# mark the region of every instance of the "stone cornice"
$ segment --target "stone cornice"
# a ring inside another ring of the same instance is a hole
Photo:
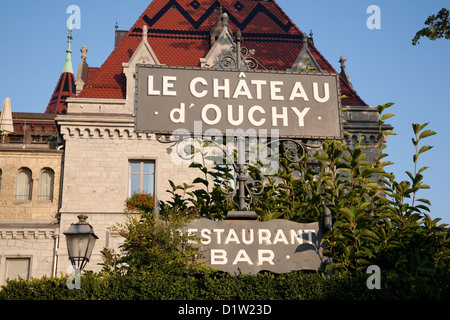
[[[67,104],[68,103],[76,103],[95,104],[126,104],[126,100],[124,99],[113,99],[93,98],[83,98],[75,97],[71,97],[66,99]]]
[[[60,132],[65,140],[81,138],[86,139],[150,139],[152,135],[147,133],[136,133],[134,127],[134,116],[121,114],[67,114],[69,115],[59,116],[56,120],[60,128]]]
[[[123,99],[109,99],[87,98],[80,98],[76,97],[74,98],[68,98],[66,101],[68,105],[68,111],[67,115],[72,114],[115,114],[130,115],[133,113],[132,108],[127,104],[127,100]],[[60,116],[57,116],[56,119],[60,118]]]
[[[58,234],[59,224],[51,223],[24,223],[16,222],[14,223],[0,222],[0,239],[49,239]]]

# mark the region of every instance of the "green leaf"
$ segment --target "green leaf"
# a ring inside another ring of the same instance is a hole
[[[396,133],[392,130],[384,130],[383,133],[383,135],[396,135]]]
[[[203,167],[202,164],[194,162],[190,164],[189,167],[192,168],[199,168]]]
[[[421,173],[430,167],[428,166],[424,166],[426,167],[422,167],[418,172],[419,173]]]
[[[387,166],[392,165],[395,163],[391,161],[382,161],[384,162],[380,163],[380,166],[383,167]]]
[[[419,154],[421,154],[433,148],[433,147],[429,145],[424,145],[426,146],[421,147],[418,153]]]
[[[416,123],[413,123],[412,126],[413,130],[416,136],[420,131],[421,129],[420,130],[420,125]]]
[[[436,134],[437,133],[431,130],[426,130],[420,134],[419,139],[422,139]]]
[[[363,236],[371,238],[375,240],[379,240],[379,238],[376,234],[376,233],[370,230],[366,229],[365,229],[361,231],[361,233]]]
[[[346,260],[348,260],[350,255],[350,248],[348,246],[344,246],[343,250],[344,252],[344,256]]]
[[[380,114],[382,114],[384,110],[392,106],[393,105],[395,104],[393,103],[390,102],[390,103],[379,105],[377,107],[377,112]]]
[[[339,211],[346,217],[350,220],[353,220],[354,216],[354,215],[353,211],[347,208],[340,208]]]
[[[428,121],[428,123],[420,124],[412,124],[412,125],[414,132],[416,135],[426,127],[429,123]]]
[[[359,208],[362,210],[371,205],[371,202],[367,201],[365,201],[365,202],[361,204]],[[363,214],[366,215],[365,211]]]
[[[430,212],[430,210],[427,206],[423,205],[417,205],[416,208],[424,210]]]
[[[418,202],[422,202],[426,204],[431,205],[431,201],[427,199],[417,199]]]
[[[209,186],[209,182],[205,179],[198,177],[192,182],[195,183],[201,183],[208,187]]]
[[[379,189],[382,187],[377,183],[369,183],[365,185],[365,188]]]
[[[391,113],[388,113],[384,114],[381,118],[382,121],[384,121],[394,116],[395,115]]]
[[[405,173],[409,176],[411,180],[414,180],[414,177],[412,173],[408,171],[405,171]]]

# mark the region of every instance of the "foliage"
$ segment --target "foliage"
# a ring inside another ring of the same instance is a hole
[[[347,145],[340,141],[324,141],[319,151],[304,153],[298,148],[303,160],[293,163],[288,160],[288,147],[281,148],[279,171],[270,176],[263,175],[260,163],[248,165],[249,180],[264,181],[262,192],[250,205],[250,209],[258,212],[259,220],[284,219],[301,222],[317,221],[323,219],[325,207],[330,211],[333,219],[333,227],[324,237],[326,247],[325,254],[334,258],[328,269],[338,273],[355,275],[364,272],[368,266],[374,264],[385,270],[417,275],[447,270],[450,265],[450,231],[446,224],[439,224],[440,219],[431,219],[429,213],[430,201],[419,196],[421,191],[430,188],[424,181],[424,173],[428,167],[419,167],[419,158],[433,147],[422,142],[436,133],[427,129],[428,123],[411,125],[415,136],[412,140],[415,151],[413,158],[413,170],[406,172],[408,180],[398,181],[393,173],[385,169],[392,164],[387,158],[385,141],[389,135],[395,135],[394,131],[385,128],[385,121],[395,115],[386,112],[394,103],[377,106],[379,132],[372,147],[360,142]],[[173,200],[162,205],[161,216],[184,216],[223,219],[227,211],[236,209],[236,200],[223,191],[223,181],[229,180],[233,170],[222,166],[208,166],[203,163],[194,163],[190,166],[202,171],[202,177],[195,180],[192,184],[176,185],[171,181]],[[373,160],[366,157],[369,153],[375,156]]]
[[[425,272],[434,272],[448,268],[450,248],[448,239],[449,231],[446,225],[438,225],[439,218],[432,221],[428,214],[430,202],[425,199],[417,199],[418,191],[430,188],[423,181],[423,173],[428,167],[418,168],[419,155],[432,148],[428,144],[419,148],[422,140],[436,133],[430,130],[424,130],[427,125],[412,124],[415,135],[413,142],[417,152],[413,155],[414,173],[406,172],[411,181],[396,182],[394,174],[386,172],[383,167],[387,164],[380,161],[388,155],[380,152],[378,161],[373,165],[362,162],[359,158],[358,146],[354,151],[344,147],[350,156],[343,156],[341,161],[333,158],[328,150],[330,146],[325,145],[323,150],[329,154],[323,161],[332,160],[336,163],[328,176],[326,196],[329,202],[328,206],[334,214],[333,230],[326,234],[327,254],[333,257],[335,263],[329,266],[339,271],[352,274],[364,271],[369,265],[374,264],[385,270],[393,270],[411,274],[417,274]],[[346,180],[341,179],[341,172],[347,172]],[[377,140],[381,138],[387,133],[382,131]],[[380,111],[386,106],[381,106]]]
[[[117,274],[125,275],[128,274],[154,274],[161,273],[166,274],[193,273],[204,272],[208,270],[199,256],[198,248],[194,244],[196,239],[191,235],[181,232],[184,226],[184,221],[181,219],[171,219],[161,220],[156,218],[154,214],[142,211],[140,214],[132,214],[128,213],[125,224],[117,224],[109,229],[119,233],[123,238],[123,244],[120,246],[121,252],[119,253],[106,249],[102,251],[103,257],[103,273],[112,275]]]
[[[412,40],[412,44],[414,45],[418,44],[421,37],[426,37],[431,40],[435,40],[441,38],[450,39],[450,13],[448,9],[442,8],[436,15],[432,15],[428,17],[424,24],[430,27],[423,28],[417,32],[415,36]]]
[[[430,275],[424,278],[412,275],[386,274],[382,276],[381,290],[371,290],[366,287],[368,274],[361,274],[355,277],[335,275],[328,279],[317,273],[300,272],[278,275],[267,273],[248,275],[231,276],[227,274],[211,273],[199,276],[176,274],[171,273],[167,274],[130,274],[126,275],[114,274],[105,275],[88,272],[81,275],[81,288],[77,290],[69,290],[66,285],[68,276],[54,277],[45,277],[41,279],[23,280],[12,280],[0,288],[0,300],[149,300],[251,300],[258,301],[280,300],[284,301],[293,300],[444,300],[450,299],[450,272],[437,275]]]

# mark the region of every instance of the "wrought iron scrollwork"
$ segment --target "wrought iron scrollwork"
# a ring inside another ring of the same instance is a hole
[[[287,160],[292,163],[298,163],[302,161],[305,157],[309,149],[317,149],[321,147],[320,141],[316,144],[306,143],[300,140],[290,139],[286,138],[282,139],[273,140],[268,143],[266,147],[267,147],[271,144],[278,143],[284,143],[285,147],[284,154]],[[301,155],[299,155],[299,148],[301,151]]]
[[[248,173],[249,163],[238,161],[236,152],[230,152],[225,143],[208,138],[196,139],[190,135],[171,136],[165,135],[156,135],[156,138],[159,142],[171,145],[166,149],[170,152],[176,152],[177,156],[186,161],[193,161],[196,155],[200,152],[202,157],[213,159],[223,159],[220,163],[216,163],[216,165],[227,166],[227,173],[232,172],[233,179],[225,176],[217,182],[222,193],[236,205],[241,211],[245,210],[249,210],[253,202],[263,193],[265,186],[265,181],[251,179]],[[291,139],[274,139],[259,147],[262,148],[272,148],[272,145],[285,147],[283,154],[290,163],[299,163],[304,159],[309,149],[320,148],[320,144],[309,144],[299,140]],[[204,146],[213,147],[213,150],[220,150],[221,155],[208,155],[204,153]],[[245,150],[245,145],[240,145],[240,143],[245,144],[245,138],[237,137],[237,150]]]
[[[206,67],[211,68],[233,69],[254,70],[273,70],[273,68],[266,68],[255,58],[253,56],[255,53],[255,49],[249,49],[236,44],[234,44],[227,50],[223,50],[221,54],[217,63],[212,66],[207,65]]]

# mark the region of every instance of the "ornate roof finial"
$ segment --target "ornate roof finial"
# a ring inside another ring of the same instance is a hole
[[[228,20],[229,18],[227,13],[223,13],[222,16],[222,26],[224,27],[228,27]]]
[[[313,45],[314,45],[313,32],[311,28],[310,30],[309,39],[310,39]]]
[[[86,60],[87,56],[88,55],[86,55],[88,51],[86,45],[83,45],[82,49],[80,50],[82,53],[81,59],[84,61]]]
[[[119,27],[118,24],[118,22],[116,22],[115,27],[116,32],[117,31]]]
[[[229,33],[232,34],[232,32],[228,24],[228,22],[229,18],[227,12],[223,13],[223,8],[221,3],[220,2],[220,7],[217,8],[219,14],[217,18],[216,22],[212,29],[210,33],[210,40],[211,46],[213,46],[217,39],[221,34],[224,28],[228,29]]]
[[[303,45],[306,46],[307,49],[308,45],[308,38],[306,33],[302,33],[302,37],[303,35],[302,39]]]
[[[341,69],[345,69],[345,62],[347,61],[344,56],[341,56],[339,61],[341,65]]]
[[[239,30],[241,29],[238,29],[235,34],[235,38],[237,42],[244,42],[241,40],[243,40],[241,31]]]
[[[88,70],[89,66],[86,62],[88,49],[87,48],[84,44],[80,51],[82,52],[81,60],[78,66],[76,80],[75,84],[76,86],[76,93],[79,94],[83,89],[87,81]]]
[[[144,25],[142,29],[143,29],[143,40],[147,41],[148,33],[148,26],[146,25]]]
[[[67,72],[73,74],[73,70],[71,58],[71,54],[72,52],[71,47],[72,39],[72,31],[73,30],[69,29],[68,42],[68,49],[65,51],[67,52],[66,61],[64,66],[63,73]]]
[[[339,61],[341,65],[341,72],[340,74],[352,89],[353,89],[353,87],[350,78],[345,69],[346,68],[345,63],[347,60],[343,57],[345,56],[341,56]]]

